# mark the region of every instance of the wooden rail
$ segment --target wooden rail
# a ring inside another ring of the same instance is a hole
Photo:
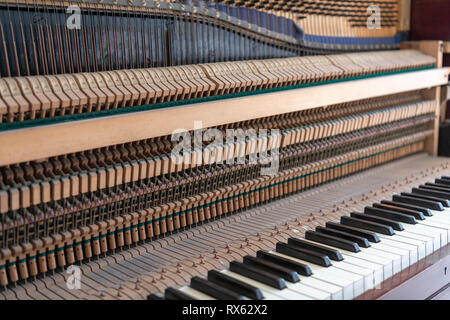
[[[39,159],[97,148],[171,134],[174,130],[182,128],[188,130],[194,129],[194,121],[202,121],[203,128],[307,109],[353,101],[374,97],[439,86],[447,82],[448,69],[440,68],[364,79],[269,93],[168,108],[113,116],[6,131],[0,133],[0,166]]]

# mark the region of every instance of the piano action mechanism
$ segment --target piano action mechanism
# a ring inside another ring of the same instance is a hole
[[[398,42],[409,25],[404,15],[409,1],[373,1],[381,11],[381,26],[370,30],[364,23],[370,17],[364,1],[217,1],[213,2],[139,1],[94,1],[2,0],[0,4],[0,299],[391,299],[399,298],[422,299],[440,296],[449,282],[450,200],[450,169],[448,159],[436,157],[440,108],[440,86],[448,84],[448,68],[442,68],[442,41]],[[68,285],[77,269],[80,275],[78,288]]]

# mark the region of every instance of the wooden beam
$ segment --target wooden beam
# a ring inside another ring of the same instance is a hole
[[[443,49],[444,53],[449,54],[450,52],[450,41],[444,41],[443,45]]]
[[[397,28],[398,31],[408,31],[410,30],[410,26],[411,6],[411,0],[398,0],[398,6],[399,16]]]
[[[202,121],[203,128],[314,108],[403,92],[438,86],[447,82],[448,69],[440,68],[364,79],[256,95],[155,110],[43,126],[0,132],[0,166],[39,159],[155,137],[169,135],[177,129],[182,128],[188,130],[194,129],[194,121]]]

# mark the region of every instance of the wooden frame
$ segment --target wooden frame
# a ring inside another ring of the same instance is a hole
[[[0,166],[39,159],[145,139],[172,134],[174,130],[182,128],[188,130],[194,129],[194,121],[202,121],[202,128],[252,119],[353,101],[374,97],[439,86],[447,82],[448,69],[431,69],[419,71],[336,83],[270,93],[261,94],[156,110],[78,121],[0,132]]]
[[[398,5],[399,17],[398,21],[397,30],[398,32],[403,31],[408,31],[410,30],[410,26],[411,6],[411,0],[398,0]]]
[[[450,52],[450,41],[444,41],[443,46],[444,46],[443,50],[445,54],[449,54]]]

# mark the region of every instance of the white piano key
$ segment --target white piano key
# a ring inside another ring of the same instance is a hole
[[[431,237],[416,233],[407,231],[403,231],[402,233],[402,237],[414,239],[416,239],[420,241],[423,241],[425,245],[425,249],[426,255],[428,255],[435,251],[434,250],[433,240]]]
[[[363,277],[364,281],[364,291],[370,290],[370,289],[374,288],[375,285],[374,274],[373,270],[362,267],[348,263],[344,260],[345,261],[333,261],[332,264],[335,267],[345,271],[354,273],[359,275]]]
[[[440,212],[440,211],[431,210],[431,213],[434,215],[430,217],[426,216],[426,219],[434,219],[439,218],[440,220],[450,222],[450,211],[448,210]]]
[[[179,289],[179,290],[199,300],[216,300],[216,299],[205,294],[199,291],[188,286],[184,286],[180,288]]]
[[[425,216],[425,220],[422,221],[430,221],[442,223],[449,225],[450,223],[450,214],[445,213],[443,214],[438,212],[434,212],[432,216]]]
[[[416,227],[416,225],[404,225],[404,228],[406,232],[408,232],[424,236],[427,236],[432,239],[433,247],[433,252],[440,248],[441,241],[441,237],[439,232],[430,230],[424,230],[424,228],[419,226],[420,227]]]
[[[401,238],[396,236],[392,237],[386,236],[388,237],[383,237],[383,238],[382,242],[378,243],[376,243],[372,246],[375,248],[383,249],[385,245],[403,250],[405,250],[410,253],[409,254],[409,264],[412,264],[418,261],[418,250],[416,245],[411,245],[410,243],[404,242],[401,241]]]
[[[371,248],[359,248],[362,250],[358,253],[353,253],[353,257],[364,257],[360,254],[363,254],[369,257],[369,259],[375,258],[379,259],[383,259],[389,261],[392,267],[391,272],[388,270],[384,270],[388,272],[385,276],[389,275],[389,277],[401,271],[402,269],[402,258],[400,254],[396,254],[391,252],[382,250],[379,248],[369,247]]]
[[[332,300],[343,300],[343,292],[341,287],[319,280],[310,276],[300,276],[300,281],[306,286],[308,286],[317,289],[315,290],[320,290],[329,294]]]
[[[367,269],[371,271],[373,276],[373,284],[376,285],[380,283],[384,280],[384,269],[382,264],[375,263],[371,261],[362,259],[345,254],[341,251],[341,252],[346,263]]]
[[[375,254],[380,254],[387,257],[391,256],[394,262],[394,274],[395,274],[405,269],[409,266],[409,251],[404,250],[385,245],[380,242],[377,247],[378,248],[371,248],[374,255]],[[367,248],[366,251],[370,248]],[[399,264],[400,261],[400,266]]]
[[[309,265],[313,272],[312,277],[322,281],[330,283],[337,286],[341,287],[343,291],[343,299],[352,299],[355,297],[354,292],[354,281],[344,276],[338,272],[334,273],[336,270],[332,267],[327,267],[329,268],[319,266],[303,260],[297,259],[271,250],[271,253],[305,264]],[[332,269],[329,272],[328,269]]]
[[[428,220],[421,221],[419,224],[427,229],[432,228],[432,230],[435,230],[440,232],[441,236],[441,247],[443,247],[448,244],[450,236],[450,223],[445,222],[445,223],[442,222],[436,219],[431,220],[427,219]]]
[[[450,227],[450,218],[448,219],[444,217],[434,215],[436,216],[427,217],[423,220],[419,221],[420,224],[424,224],[427,222],[432,222],[445,229],[449,229]]]
[[[434,239],[432,235],[428,234],[426,234],[422,231],[418,232],[417,230],[405,230],[401,232],[399,232],[392,238],[396,241],[397,237],[399,239],[403,239],[402,241],[404,241],[404,239],[412,239],[417,240],[424,248],[426,253],[432,253],[433,251],[433,245]],[[434,236],[439,238],[439,234],[435,234]]]
[[[390,258],[394,256],[392,255],[387,258],[380,257],[372,254],[368,254],[365,250],[370,249],[370,248],[359,248],[364,249],[357,253],[348,251],[346,250],[323,244],[320,245],[326,247],[339,250],[343,256],[344,260],[348,259],[348,263],[355,264],[367,268],[372,269],[374,273],[377,273],[376,279],[378,280],[374,283],[378,284],[380,280],[379,278],[381,274],[382,280],[387,279],[393,275],[393,263]],[[397,256],[398,268],[400,271],[401,265],[400,257]],[[304,241],[311,242],[310,240],[303,239]],[[379,251],[375,253],[379,255]]]
[[[425,216],[425,220],[422,221],[424,221],[429,219],[434,220],[432,219],[437,219],[443,222],[445,222],[450,223],[450,213],[444,213],[436,211],[432,212],[433,215],[431,216]]]
[[[430,210],[433,215],[439,215],[443,216],[450,217],[450,208],[447,208],[445,206],[443,211],[439,211],[431,209]]]
[[[332,266],[342,270],[348,273],[356,274],[362,277],[363,277],[364,286],[364,290],[368,290],[374,287],[374,270],[361,266],[360,266],[353,264],[348,263],[344,260],[345,261],[332,261]],[[315,243],[314,241],[304,239],[308,242]],[[319,244],[322,245],[324,244]]]
[[[296,283],[293,283],[286,281],[286,284],[288,288],[289,289],[305,295],[317,300],[331,300],[331,296],[330,294],[305,285],[300,281]]]
[[[406,243],[416,246],[417,257],[418,261],[426,256],[426,242],[410,236],[409,234],[396,234],[392,240],[392,237],[384,236],[383,239],[388,239],[388,240],[397,242]]]

